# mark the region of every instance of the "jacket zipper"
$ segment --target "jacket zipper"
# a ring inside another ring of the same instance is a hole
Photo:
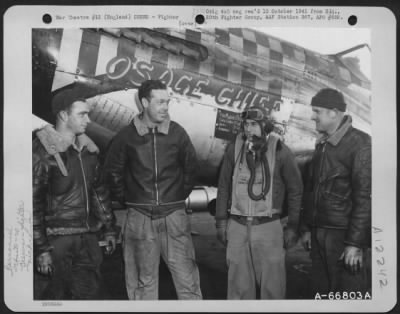
[[[86,225],[89,231],[88,217],[89,215],[89,203],[88,196],[87,183],[85,173],[81,156],[81,152],[78,152],[78,159],[79,159],[82,172],[83,179],[84,183],[84,188],[86,203]]]
[[[313,219],[313,224],[315,224],[316,217],[317,211],[317,206],[319,199],[320,181],[320,177],[322,173],[323,163],[324,163],[325,153],[326,143],[324,143],[322,149],[321,154],[321,158],[319,170],[318,177],[317,185],[314,198],[314,202]]]
[[[155,176],[155,180],[154,185],[155,183],[156,199],[156,204],[159,205],[159,200],[158,181],[158,173],[157,158],[157,154],[156,143],[157,145],[156,138],[156,130],[154,127],[152,130],[153,136],[153,140],[154,158]]]

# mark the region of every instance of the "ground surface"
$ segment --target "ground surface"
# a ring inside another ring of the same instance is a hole
[[[207,212],[199,212],[192,215],[192,221],[193,241],[195,246],[196,258],[199,267],[200,275],[201,288],[204,299],[222,300],[226,299],[227,284],[227,271],[225,259],[225,248],[217,241],[216,234],[214,217]],[[287,275],[287,299],[302,299],[307,298],[309,289],[308,284],[308,276],[311,266],[311,261],[307,252],[306,253],[300,244],[287,251],[286,261]],[[127,299],[124,282],[121,248],[119,244],[117,251],[110,257],[105,257],[102,270],[104,278],[105,287],[104,291],[106,299]],[[159,295],[160,299],[176,299],[175,290],[168,270],[164,263],[160,263],[160,272]]]

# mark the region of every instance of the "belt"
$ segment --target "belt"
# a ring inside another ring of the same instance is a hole
[[[128,204],[128,208],[131,208],[151,218],[151,219],[155,219],[162,218],[167,216],[173,212],[180,209],[185,209],[185,205],[184,201],[181,201],[177,202],[169,203],[157,205],[137,204],[125,202],[127,206]]]
[[[240,224],[245,225],[247,225],[250,221],[252,225],[257,225],[266,223],[274,221],[280,219],[280,214],[275,213],[271,217],[267,216],[250,216],[230,215],[231,218]]]

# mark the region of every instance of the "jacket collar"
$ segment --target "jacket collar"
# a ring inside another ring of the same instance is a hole
[[[142,116],[138,115],[134,117],[133,122],[134,125],[137,131],[140,136],[143,136],[147,134],[151,128],[141,117]],[[162,123],[157,126],[157,131],[166,135],[168,134],[170,122],[170,118],[169,117],[162,122]]]
[[[36,134],[39,139],[49,154],[53,155],[57,153],[65,152],[71,146],[78,150],[81,150],[86,147],[88,151],[92,153],[99,153],[99,149],[96,145],[86,134],[82,134],[76,137],[76,143],[72,145],[57,131],[49,124],[39,130]]]
[[[327,142],[335,146],[338,144],[347,132],[352,126],[352,120],[351,116],[347,115],[343,118],[342,124],[339,127],[332,135],[328,136],[322,136],[318,141],[317,139],[317,144],[321,144],[322,143]]]

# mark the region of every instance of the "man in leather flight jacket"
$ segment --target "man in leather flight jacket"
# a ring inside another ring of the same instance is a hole
[[[195,261],[194,248],[191,237],[189,220],[185,208],[185,200],[192,191],[197,163],[195,151],[188,135],[180,125],[169,119],[168,109],[170,99],[165,85],[159,80],[143,81],[138,91],[138,95],[144,111],[117,134],[113,139],[106,158],[105,169],[107,180],[110,184],[113,199],[117,200],[128,208],[123,234],[123,245],[126,287],[129,299],[158,299],[158,270],[161,255],[170,270],[179,299],[201,299],[199,272]]]
[[[267,111],[262,107],[249,107],[242,115],[244,132],[237,135],[235,142],[228,146],[223,161],[219,178],[216,208],[216,217],[217,237],[227,248],[226,256],[228,267],[228,299],[256,299],[256,286],[260,287],[260,299],[285,299],[286,292],[285,248],[290,248],[296,244],[298,238],[297,234],[303,187],[300,173],[293,155],[289,149],[272,131],[274,127],[268,116]],[[284,231],[281,222],[282,206],[287,193],[288,207],[288,220],[287,227]]]
[[[100,181],[98,165],[98,148],[84,133],[89,121],[89,106],[84,99],[78,97],[75,89],[70,89],[61,92],[54,97],[52,103],[52,109],[56,119],[55,130],[50,124],[36,132],[33,144],[33,227],[34,252],[36,259],[36,270],[49,278],[47,286],[42,293],[37,292],[40,286],[39,282],[43,280],[39,275],[35,289],[35,297],[42,299],[98,299],[100,295],[100,276],[99,271],[102,260],[102,252],[98,244],[97,232],[104,226],[105,240],[110,243],[110,254],[115,248],[115,237],[114,218],[111,209],[108,189]]]
[[[312,296],[340,292],[366,293],[371,280],[368,276],[366,267],[371,241],[371,140],[370,136],[352,126],[351,116],[343,114],[347,107],[341,92],[327,88],[320,91],[312,98],[313,119],[316,123],[316,130],[323,135],[317,142],[316,148],[311,162],[308,166],[304,197],[304,205],[301,228],[303,233],[302,240],[303,244],[307,250],[311,250],[312,266],[311,280],[312,286]]]

